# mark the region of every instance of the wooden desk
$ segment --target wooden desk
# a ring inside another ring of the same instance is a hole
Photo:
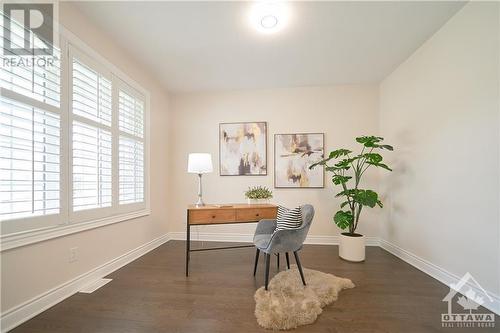
[[[254,223],[264,219],[275,219],[277,212],[277,206],[270,204],[226,204],[222,205],[208,205],[198,208],[194,205],[189,205],[187,209],[186,238],[186,276],[189,276],[189,270],[190,252],[227,249],[249,247],[253,247],[253,245],[246,245],[208,248],[194,249],[190,249],[190,226],[195,225],[209,225],[226,224],[249,223]]]

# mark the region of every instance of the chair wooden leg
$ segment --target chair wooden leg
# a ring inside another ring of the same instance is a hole
[[[270,258],[270,254],[266,253],[265,256],[266,260],[265,261],[265,289],[267,292],[268,288],[269,278]]]
[[[277,255],[277,269],[279,272],[280,264],[280,254],[279,253],[275,254]]]
[[[254,266],[254,270],[253,275],[255,276],[256,274],[258,263],[260,251],[259,249],[256,249],[255,261]]]
[[[294,254],[295,258],[298,268],[302,281],[304,286],[306,286],[306,284],[303,273],[302,268],[297,251],[294,251]]]
[[[290,267],[289,254],[287,251],[285,254],[286,258],[287,268],[290,269]]]

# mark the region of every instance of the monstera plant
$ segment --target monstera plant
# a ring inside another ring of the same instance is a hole
[[[333,184],[340,187],[340,192],[336,193],[336,197],[344,198],[339,209],[334,215],[333,220],[338,227],[347,231],[341,234],[340,245],[340,256],[345,259],[352,261],[363,261],[365,256],[364,241],[364,237],[356,232],[362,211],[364,207],[368,207],[373,208],[377,206],[382,208],[383,204],[374,190],[361,188],[361,181],[363,176],[368,169],[372,167],[384,169],[388,171],[393,171],[390,167],[383,162],[383,157],[379,152],[385,150],[392,151],[394,147],[382,143],[383,138],[376,136],[363,136],[356,138],[356,142],[361,145],[360,152],[355,155],[351,150],[345,149],[338,149],[329,153],[328,157],[317,162],[311,165],[310,170],[320,165],[325,166],[325,170],[333,174],[332,179]]]

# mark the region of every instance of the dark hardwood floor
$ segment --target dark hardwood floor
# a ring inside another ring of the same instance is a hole
[[[253,297],[255,290],[264,284],[263,260],[260,261],[256,279],[252,275],[254,255],[252,248],[192,253],[190,278],[184,277],[184,241],[171,241],[109,275],[114,280],[92,294],[76,294],[13,330],[17,333],[26,332],[103,332],[107,333],[146,332],[226,332],[230,333],[251,332],[268,332],[257,325],[253,312],[255,304]],[[356,284],[356,288],[342,291],[339,300],[326,308],[314,324],[297,328],[296,332],[470,332],[499,332],[500,322],[496,317],[496,329],[485,329],[441,328],[441,313],[446,312],[447,306],[442,300],[449,290],[446,286],[377,247],[367,247],[367,260],[363,263],[350,263],[339,259],[337,246],[306,245],[301,252],[301,262],[306,267],[349,278]],[[272,261],[272,272],[276,273],[276,260]],[[284,270],[284,257],[280,262]],[[202,245],[194,242],[194,247]]]

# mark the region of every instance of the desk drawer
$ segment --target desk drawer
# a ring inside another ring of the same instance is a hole
[[[235,222],[235,209],[213,209],[215,210],[207,209],[202,210],[191,210],[189,213],[189,219],[190,223],[195,224],[205,224],[225,222]]]
[[[236,211],[236,220],[239,221],[258,221],[262,219],[275,219],[277,210],[276,208],[253,208],[249,209],[241,209]]]

